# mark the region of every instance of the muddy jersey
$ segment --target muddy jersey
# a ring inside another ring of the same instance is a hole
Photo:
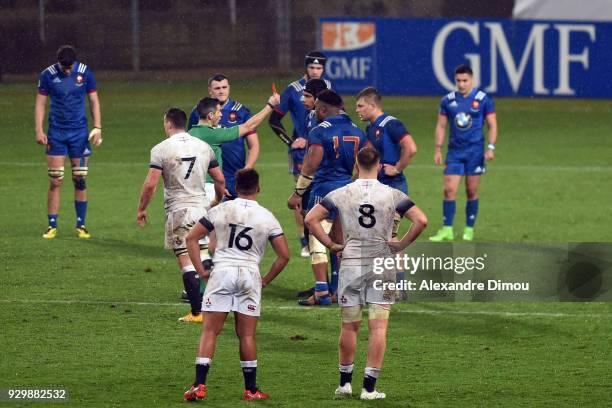
[[[383,184],[377,180],[371,179],[359,179],[326,195],[320,204],[330,212],[336,210],[339,215],[346,245],[342,253],[343,262],[353,260],[364,260],[391,255],[388,242],[391,238],[394,222],[394,217],[396,212],[402,216],[414,205],[407,195],[400,191]]]
[[[157,144],[151,151],[150,167],[161,170],[164,183],[164,207],[167,212],[186,207],[194,207],[207,206],[210,198],[206,198],[205,187],[205,181],[209,168],[219,167],[212,149],[207,143],[186,133],[178,133]]]
[[[216,248],[213,259],[216,268],[227,266],[257,266],[263,258],[267,242],[283,234],[280,224],[273,214],[255,201],[241,198],[224,202],[210,209],[207,215],[201,219],[200,223],[210,231],[214,231],[216,236]]]

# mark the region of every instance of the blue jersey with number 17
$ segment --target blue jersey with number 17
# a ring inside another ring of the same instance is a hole
[[[357,153],[366,143],[366,137],[362,130],[354,124],[346,114],[341,114],[327,118],[317,126],[313,128],[308,136],[308,141],[310,146],[318,145],[323,148],[323,157],[315,176],[315,183],[331,182],[351,182],[353,171]]]

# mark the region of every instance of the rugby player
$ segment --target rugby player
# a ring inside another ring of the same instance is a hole
[[[257,203],[256,198],[260,191],[258,173],[253,169],[243,169],[236,172],[236,183],[237,199],[223,202],[209,211],[192,230],[187,237],[187,243],[189,254],[196,263],[197,270],[202,276],[209,275],[203,302],[203,312],[205,316],[195,367],[196,371],[194,383],[184,394],[184,399],[190,401],[205,398],[207,393],[206,382],[214,353],[217,339],[229,312],[234,312],[236,333],[239,339],[240,364],[242,368],[245,386],[242,398],[246,400],[268,399],[269,395],[259,390],[256,385],[257,359],[255,332],[261,308],[261,292],[282,270],[289,261],[289,252],[287,243],[279,223],[272,213]],[[214,265],[212,272],[197,262],[199,258],[199,239],[214,233],[216,240],[216,248],[213,259]],[[263,258],[266,245],[268,240],[277,255],[267,274],[262,278],[259,271],[259,264]]]
[[[244,139],[237,139],[231,142],[221,144],[222,160],[222,168],[226,183],[226,188],[229,194],[228,198],[236,197],[234,176],[236,171],[243,168],[253,168],[259,155],[260,148],[259,139],[255,129],[245,134]],[[241,103],[232,99],[230,96],[231,87],[228,78],[222,74],[216,74],[208,79],[208,92],[210,97],[218,99],[221,105],[221,117],[217,125],[226,128],[243,124],[252,116],[248,108]],[[188,130],[199,123],[200,117],[196,104],[192,110],[189,119]],[[245,150],[245,140],[248,147],[248,154]]]
[[[479,203],[478,192],[481,176],[485,171],[485,162],[493,159],[498,135],[496,114],[493,99],[483,91],[473,87],[473,71],[468,65],[459,65],[455,70],[455,82],[458,90],[451,92],[441,99],[435,134],[435,150],[434,161],[436,165],[442,165],[442,146],[444,142],[447,124],[450,128],[447,154],[445,162],[444,181],[443,226],[430,240],[438,242],[454,240],[453,224],[456,206],[455,200],[458,186],[464,175],[467,199],[466,208],[466,226],[463,232],[463,240],[471,242],[474,238],[474,227],[478,212]],[[488,144],[485,150],[483,129],[486,121],[488,129]]]
[[[72,169],[72,179],[75,190],[76,232],[77,237],[87,239],[91,236],[85,225],[88,203],[86,182],[89,158],[92,153],[89,141],[96,147],[102,143],[101,109],[94,76],[92,70],[85,64],[77,61],[75,48],[67,44],[57,50],[57,62],[47,68],[40,74],[35,105],[35,121],[36,143],[46,146],[49,183],[47,199],[48,227],[42,238],[53,239],[57,234],[57,222],[60,204],[60,189],[63,183],[65,157],[69,156]],[[88,96],[93,125],[92,129],[89,133],[85,104],[85,95]],[[43,123],[48,99],[51,99],[47,133],[44,132]]]
[[[289,169],[296,179],[300,173],[304,158],[307,151],[307,131],[306,127],[308,110],[303,104],[304,96],[303,92],[306,82],[312,79],[323,79],[328,89],[332,89],[331,81],[323,78],[327,57],[319,51],[311,51],[304,58],[305,73],[303,77],[291,83],[281,95],[281,103],[270,116],[269,123],[275,133],[289,148]],[[301,247],[304,254],[308,251],[308,242],[303,230],[303,216],[300,211],[295,210],[294,214]],[[289,136],[282,123],[282,118],[289,112],[293,123],[293,135]]]
[[[185,238],[188,232],[206,212],[210,204],[204,188],[204,178],[207,173],[213,178],[217,203],[225,190],[223,174],[210,145],[189,135],[185,130],[187,119],[186,114],[178,108],[170,108],[165,112],[163,124],[167,139],[156,145],[151,151],[150,168],[142,188],[136,221],[140,227],[145,227],[147,220],[146,209],[154,195],[159,178],[163,177],[164,189],[164,207],[166,215],[165,230],[165,249],[173,249],[182,273],[184,288],[190,301],[191,311],[178,320],[185,322],[202,322],[200,287],[199,277],[187,253]]]
[[[360,399],[369,400],[385,398],[385,393],[376,390],[375,386],[382,367],[386,345],[386,336],[391,306],[394,302],[395,291],[384,285],[395,282],[395,269],[385,270],[381,275],[373,272],[374,259],[392,257],[393,253],[403,250],[418,237],[428,223],[424,213],[400,190],[383,184],[377,180],[381,168],[379,152],[371,146],[360,150],[357,156],[358,179],[354,182],[332,191],[306,215],[305,222],[311,233],[326,247],[333,251],[343,251],[339,277],[338,302],[341,312],[341,329],[339,341],[339,360],[340,382],[335,392],[336,396],[352,396],[352,377],[357,340],[364,305],[368,305],[368,340],[367,357]],[[320,223],[332,213],[338,214],[344,236],[344,245],[333,241],[326,233]],[[412,222],[410,229],[399,241],[391,239],[396,213]]]
[[[311,186],[310,198],[307,209],[311,208],[330,192],[351,182],[357,151],[366,144],[365,134],[342,112],[343,102],[340,96],[331,90],[325,90],[318,93],[315,105],[316,115],[321,122],[308,135],[309,150],[301,173],[296,182],[294,192],[288,201],[289,208],[301,210],[302,197],[307,189]],[[329,287],[327,279],[327,256],[326,249],[311,235],[309,244],[312,265],[315,276],[315,294],[305,301],[300,301],[300,305],[330,305],[332,300],[329,294]],[[330,220],[323,220],[324,228],[329,233],[335,215],[330,213]]]

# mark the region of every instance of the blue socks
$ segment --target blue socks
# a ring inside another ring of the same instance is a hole
[[[57,228],[57,222],[58,214],[48,214],[48,223],[49,227],[53,228]]]
[[[319,282],[318,280],[315,284],[315,292],[324,292],[329,291],[329,287],[327,282]]]
[[[468,200],[466,206],[466,225],[469,227],[473,227],[475,223],[478,211],[479,202],[478,198],[474,200]]]
[[[75,200],[74,205],[75,203],[76,217],[76,227],[78,228],[85,225],[85,221],[87,210],[87,201],[79,201]]]
[[[450,201],[443,200],[443,225],[446,226],[452,226],[453,224],[456,207],[456,203],[454,200]]]

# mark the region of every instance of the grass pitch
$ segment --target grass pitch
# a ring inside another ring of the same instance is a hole
[[[193,379],[193,365],[200,328],[175,321],[189,309],[177,299],[182,283],[172,253],[163,249],[163,215],[161,187],[149,208],[150,224],[142,231],[135,224],[140,187],[147,171],[150,148],[163,139],[162,113],[170,104],[189,111],[205,90],[204,82],[98,82],[103,111],[104,145],[92,156],[88,181],[90,200],[87,225],[94,238],[80,242],[74,235],[73,189],[68,176],[63,189],[58,238],[46,242],[40,237],[46,227],[46,172],[43,149],[34,143],[33,120],[34,84],[1,85],[0,211],[2,275],[0,309],[3,325],[0,341],[0,388],[66,388],[70,399],[61,406],[182,406],[182,391]],[[605,303],[514,303],[426,303],[397,305],[391,318],[386,359],[378,385],[389,397],[370,406],[609,406],[612,380],[612,306]],[[612,241],[611,184],[612,174],[611,101],[522,99],[496,99],[500,133],[495,157],[482,181],[480,210],[476,231],[476,240],[498,242],[537,242]],[[340,325],[337,309],[299,309],[295,302],[295,292],[310,285],[311,275],[307,261],[299,258],[292,217],[284,204],[292,189],[292,178],[286,171],[286,149],[265,125],[259,129],[262,150],[257,166],[262,178],[261,204],[271,209],[283,225],[294,255],[287,269],[264,291],[263,312],[258,331],[258,383],[273,397],[262,406],[359,406],[359,401],[334,401],[332,397],[337,381],[337,337]],[[433,165],[433,135],[439,98],[385,97],[385,110],[404,121],[420,148],[406,174],[412,199],[429,215],[430,225],[421,240],[434,233],[441,223],[442,169]],[[209,377],[209,398],[200,405],[227,407],[246,405],[240,399],[243,386],[231,317],[220,339]],[[270,80],[233,81],[231,96],[256,111],[265,104]],[[360,390],[367,337],[362,331],[356,363],[353,387]],[[455,224],[461,229],[465,197],[460,194]],[[30,402],[22,406],[54,406],[48,402]],[[261,267],[265,271],[272,259],[270,250]],[[353,114],[354,99],[346,98],[347,109]]]

